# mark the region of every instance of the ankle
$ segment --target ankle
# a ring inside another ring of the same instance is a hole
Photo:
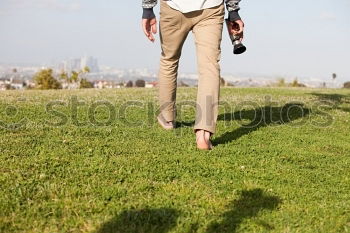
[[[202,132],[207,133],[211,136],[213,135],[213,133],[204,129],[195,129],[195,133],[199,133],[197,132],[204,133]]]

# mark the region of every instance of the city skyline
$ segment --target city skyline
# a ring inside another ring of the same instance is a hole
[[[0,41],[0,63],[13,63],[50,64],[53,60],[58,61],[90,54],[98,58],[101,64],[109,66],[134,69],[139,68],[146,68],[152,70],[157,70],[159,61],[160,49],[158,36],[155,44],[148,43],[140,28],[141,8],[141,1],[123,2],[118,3],[106,0],[97,3],[91,0],[84,1],[78,0],[5,0],[1,3],[0,18],[0,30],[2,34]],[[350,3],[346,0],[339,0],[336,4],[330,5],[329,1],[321,0],[316,4],[310,1],[283,1],[271,0],[267,6],[265,2],[254,2],[242,0],[241,5],[241,14],[246,24],[245,44],[248,48],[247,54],[240,56],[234,56],[226,31],[223,32],[222,51],[222,73],[245,74],[253,74],[272,77],[284,76],[289,77],[305,77],[322,79],[328,81],[333,73],[337,73],[339,82],[350,81],[350,70],[347,65],[350,58],[350,49],[348,43],[350,39],[349,17]],[[180,73],[188,72],[192,73],[196,72],[195,49],[192,38],[189,38],[184,47],[183,55],[180,66]],[[158,5],[155,11],[159,20]]]
[[[71,73],[73,71],[79,72],[88,67],[90,71],[85,76],[91,81],[101,80],[115,82],[120,82],[135,81],[139,79],[143,79],[147,81],[158,81],[158,71],[153,69],[143,68],[120,68],[103,65],[99,66],[97,58],[90,56],[84,56],[80,58],[72,58],[59,62],[55,62],[51,64],[43,64],[45,65],[33,64],[28,65],[22,64],[4,64],[0,63],[0,79],[9,79],[15,75],[16,76],[23,80],[32,80],[32,77],[42,69],[52,69],[55,75],[58,76],[63,72]],[[251,87],[274,86],[282,79],[287,83],[291,83],[296,80],[307,87],[318,88],[322,88],[326,87],[331,88],[339,88],[343,86],[345,82],[343,82],[337,78],[333,78],[324,80],[318,78],[298,76],[285,76],[265,75],[250,73],[226,73],[221,73],[221,77],[227,81],[233,83],[237,86]],[[178,82],[186,82],[193,86],[197,84],[198,80],[198,74],[195,72],[179,72],[178,77]],[[93,61],[93,64],[97,64],[97,66],[93,67],[86,66],[86,61],[88,60]]]

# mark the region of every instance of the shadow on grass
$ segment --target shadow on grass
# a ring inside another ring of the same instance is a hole
[[[160,208],[158,209],[152,209],[130,210],[125,210],[119,215],[107,222],[103,224],[100,228],[96,233],[164,233],[169,232],[172,228],[176,226],[176,221],[180,213],[177,210],[169,208]]]
[[[329,104],[335,109],[341,110],[346,112],[350,112],[350,107],[341,107],[340,105],[346,104],[350,104],[350,95],[337,94],[319,93],[308,93],[317,97],[318,97],[319,101],[331,103]]]
[[[255,189],[251,190],[243,190],[240,195],[240,197],[229,205],[230,210],[226,212],[221,216],[222,220],[217,222],[212,222],[208,227],[206,232],[209,233],[229,233],[236,232],[240,224],[246,219],[254,217],[258,215],[260,211],[267,210],[273,210],[277,208],[281,202],[280,198],[276,196],[271,196],[266,194],[260,189]],[[271,231],[274,227],[270,224],[264,221],[259,221],[256,223]]]
[[[193,127],[195,125],[195,121],[185,122],[187,121],[176,121],[175,126],[176,124],[176,128],[187,127]]]
[[[309,93],[312,95],[316,96],[321,100],[326,100],[341,104],[344,103],[350,103],[350,95],[336,94],[321,93],[317,93],[313,92],[315,93]]]
[[[214,146],[220,144],[224,144],[230,142],[250,133],[264,127],[271,125],[275,125],[290,124],[298,119],[304,118],[304,121],[299,121],[293,124],[294,127],[299,127],[306,123],[307,119],[307,116],[311,113],[311,109],[305,108],[303,104],[299,103],[288,103],[281,107],[271,107],[273,106],[258,107],[254,109],[246,110],[242,110],[231,113],[222,114],[218,116],[218,120],[225,121],[246,120],[250,122],[248,124],[242,125],[237,129],[233,131],[225,133],[219,137],[215,138],[212,142]]]

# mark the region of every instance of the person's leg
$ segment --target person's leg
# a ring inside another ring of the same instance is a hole
[[[184,18],[182,13],[169,7],[165,1],[161,1],[160,20],[160,36],[162,53],[161,54],[159,76],[159,94],[160,114],[166,122],[175,121],[175,117],[176,111],[175,107],[177,83],[178,66],[182,48],[185,40],[190,30],[190,27]]]
[[[214,135],[216,129],[216,123],[218,114],[218,110],[220,86],[220,68],[219,64],[221,53],[221,48],[220,46],[222,38],[222,34],[225,10],[223,3],[220,6],[204,10],[193,29],[197,53],[198,72],[199,72],[198,84],[196,118],[194,129],[194,132],[199,129],[207,131]]]

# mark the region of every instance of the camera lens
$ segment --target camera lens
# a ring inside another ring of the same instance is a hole
[[[241,54],[245,52],[246,51],[246,47],[241,43],[240,44],[236,44],[234,47],[233,53],[239,55],[237,54]]]

